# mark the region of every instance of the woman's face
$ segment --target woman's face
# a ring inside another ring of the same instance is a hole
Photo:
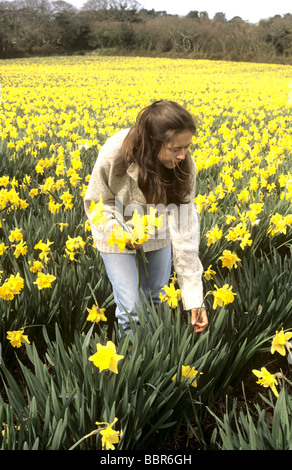
[[[174,137],[173,141],[167,142],[163,145],[159,154],[158,158],[163,165],[168,169],[172,169],[183,160],[185,159],[188,150],[192,142],[193,135],[191,131],[185,131],[178,134]]]

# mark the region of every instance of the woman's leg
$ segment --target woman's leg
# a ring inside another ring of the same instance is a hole
[[[138,286],[139,276],[134,251],[133,254],[111,253],[102,253],[101,254],[110,281],[112,285],[114,298],[116,305],[116,317],[119,323],[124,329],[128,329],[128,319],[125,309],[137,323],[139,321],[136,310],[141,307],[141,303]],[[147,278],[144,274],[142,266],[140,265],[141,287],[148,300],[152,299],[154,303],[160,303],[159,294],[163,285],[168,284],[171,271],[171,244],[165,248],[145,253],[148,261],[146,265],[148,276]]]
[[[128,318],[125,312],[125,310],[132,316],[133,320],[138,321],[136,310],[136,304],[139,308],[140,304],[141,306],[138,288],[138,272],[135,259],[135,251],[133,254],[111,253],[105,253],[101,252],[102,259],[103,259],[108,276],[112,286],[114,298],[116,305],[116,317],[118,322],[124,329],[128,329]]]
[[[160,293],[163,286],[168,284],[171,272],[171,245],[167,246],[167,247],[157,250],[145,253],[148,261],[146,264],[146,268],[148,273],[148,277],[143,276],[141,282],[141,286],[148,300],[152,299],[154,303],[160,303],[159,293]]]

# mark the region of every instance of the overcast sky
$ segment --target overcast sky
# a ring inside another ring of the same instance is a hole
[[[278,14],[282,15],[286,13],[292,13],[292,0],[243,0],[239,1],[233,0],[179,0],[174,1],[170,0],[138,0],[139,4],[143,7],[149,10],[152,8],[157,11],[164,10],[171,14],[178,14],[184,16],[191,10],[204,11],[208,12],[209,18],[213,18],[216,12],[225,12],[227,20],[239,15],[244,21],[257,22],[261,19],[270,17]],[[80,8],[85,2],[85,0],[69,0],[67,1],[78,8]]]

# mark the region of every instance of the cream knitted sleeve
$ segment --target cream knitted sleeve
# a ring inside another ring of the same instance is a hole
[[[203,291],[202,278],[203,268],[199,256],[199,245],[200,235],[199,220],[194,201],[195,195],[195,180],[196,172],[195,165],[193,171],[194,182],[190,196],[190,203],[182,205],[175,210],[170,211],[169,216],[169,228],[171,237],[173,253],[173,262],[181,292],[184,309],[187,310],[194,308],[198,308],[202,306],[203,298]]]

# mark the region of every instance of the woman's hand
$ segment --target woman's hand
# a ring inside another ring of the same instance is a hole
[[[130,250],[137,250],[142,247],[142,244],[135,243],[135,242],[130,240],[126,243],[125,247]]]
[[[199,333],[203,331],[208,325],[208,318],[206,310],[203,306],[202,308],[197,308],[191,309],[191,323],[193,327],[197,327],[195,329],[195,333]]]

